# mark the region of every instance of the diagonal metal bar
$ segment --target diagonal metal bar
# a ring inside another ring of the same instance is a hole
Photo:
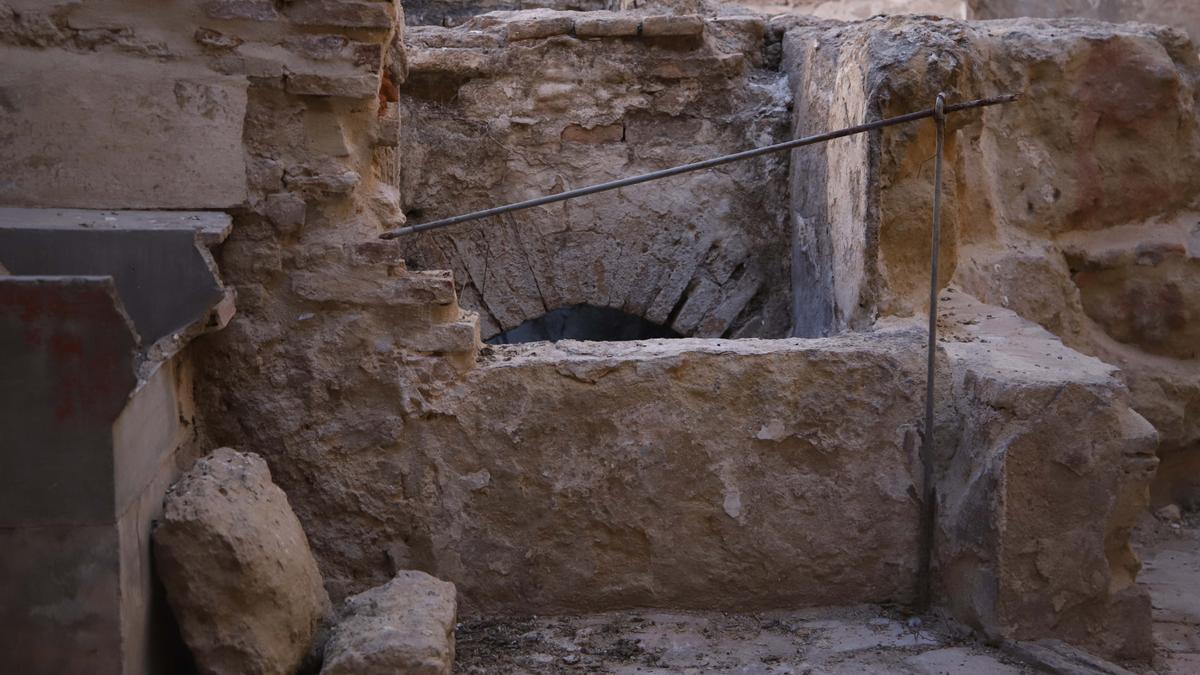
[[[379,238],[390,239],[405,235],[451,226],[460,223],[519,210],[526,209],[704,169],[846,137],[887,127],[935,117],[940,113],[931,108],[890,118],[732,154],[581,188],[429,222],[401,227],[382,233]],[[1017,100],[1018,94],[1008,94],[999,96],[969,101],[945,106],[941,114],[949,114],[972,109],[1009,103]]]

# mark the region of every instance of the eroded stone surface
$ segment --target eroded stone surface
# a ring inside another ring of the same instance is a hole
[[[941,321],[952,383],[945,395],[957,406],[960,423],[956,438],[940,437],[938,496],[939,545],[935,548],[941,601],[963,620],[995,636],[1020,640],[1055,637],[1094,648],[1105,656],[1146,659],[1152,654],[1148,595],[1134,583],[1140,564],[1130,545],[1130,532],[1149,503],[1149,488],[1156,466],[1157,433],[1130,405],[1129,396],[1108,364],[1068,349],[1049,333],[1001,308],[984,306],[952,288],[945,295]]]
[[[457,28],[413,27],[408,31],[409,79],[400,91],[405,126],[401,190],[404,206],[414,220],[448,216],[641,173],[775,142],[786,133],[788,94],[780,73],[767,67],[765,22],[759,17],[703,20],[696,16],[652,15],[634,18],[621,14],[538,11],[487,14]],[[693,336],[784,337],[790,329],[784,157],[774,156],[513,214],[404,239],[404,251],[416,267],[454,270],[464,306],[480,313],[484,339],[561,307],[582,304],[620,309]],[[572,24],[581,39],[567,35]]]
[[[186,642],[202,672],[228,674],[289,674],[295,672],[310,652],[332,608],[307,539],[283,492],[273,484],[265,462],[257,455],[222,447],[199,461],[168,491],[162,517],[153,534],[156,567]]]
[[[391,675],[397,673],[416,675],[448,675],[454,666],[454,635],[456,610],[454,585],[440,581],[422,572],[404,570],[388,583],[348,598],[340,610],[340,617],[326,645],[321,673],[325,675]]]
[[[939,90],[958,101],[1012,91],[1023,95],[1017,104],[951,116],[948,143],[941,251],[942,283],[953,282],[988,303],[1008,307],[1061,337],[1066,345],[1120,367],[1136,409],[1160,431],[1164,466],[1189,466],[1200,445],[1200,361],[1194,355],[1194,289],[1200,270],[1196,255],[1196,201],[1200,196],[1200,147],[1195,100],[1200,67],[1194,47],[1178,29],[1132,24],[1116,26],[1092,21],[1023,19],[974,23],[893,17],[848,24],[785,19],[784,66],[792,77],[800,117],[843,114],[890,116],[928,107]],[[815,328],[869,325],[874,316],[919,314],[926,301],[933,126],[923,123],[891,128],[869,138],[796,151],[793,158],[793,204],[798,216],[800,252],[792,272],[827,295],[802,298]],[[1170,471],[1161,482],[1160,499],[1184,499],[1196,484],[1184,471]]]

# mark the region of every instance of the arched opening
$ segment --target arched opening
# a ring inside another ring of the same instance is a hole
[[[556,341],[564,339],[598,341],[622,341],[661,338],[676,338],[683,337],[670,328],[649,321],[644,318],[616,309],[580,304],[554,310],[487,339],[488,344],[510,344],[540,341]]]

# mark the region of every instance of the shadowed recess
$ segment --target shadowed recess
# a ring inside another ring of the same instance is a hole
[[[541,341],[556,341],[564,339],[599,341],[623,341],[660,338],[676,338],[683,337],[670,328],[649,321],[644,318],[615,309],[579,304],[554,310],[487,339],[487,344],[510,344]]]

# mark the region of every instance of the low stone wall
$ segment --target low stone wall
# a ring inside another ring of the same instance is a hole
[[[1131,389],[1134,405],[1161,433],[1164,470],[1158,500],[1199,501],[1200,488],[1189,470],[1200,447],[1200,362],[1194,346],[1195,289],[1200,277],[1200,255],[1195,226],[1200,198],[1200,135],[1196,99],[1200,68],[1194,47],[1179,30],[1143,25],[1112,25],[1086,20],[961,22],[923,18],[882,17],[850,24],[783,18],[772,24],[784,32],[784,65],[794,89],[799,129],[810,129],[807,117],[833,116],[846,124],[928,108],[940,90],[955,101],[1011,92],[1023,95],[1017,104],[952,115],[949,124],[941,252],[942,284],[953,282],[987,303],[1010,308],[1062,338],[1066,345],[1119,367]],[[809,298],[811,334],[869,325],[878,316],[920,314],[927,303],[928,246],[932,185],[933,123],[923,122],[793,152],[793,214],[799,246],[793,270],[823,292]]]
[[[412,421],[405,444],[343,468],[376,505],[390,504],[408,514],[397,519],[396,545],[405,548],[408,561],[457,584],[468,612],[562,612],[643,606],[737,610],[867,602],[910,602],[916,587],[920,475],[915,425],[920,417],[923,341],[918,331],[899,330],[824,340],[666,340],[631,343],[562,343],[494,348],[460,384],[445,391],[424,418]],[[403,478],[397,483],[372,481],[368,475],[382,464]]]
[[[939,434],[936,560],[937,599],[960,619],[992,636],[1020,640],[1057,637],[1121,659],[1149,659],[1153,654],[1149,596],[1134,582],[1141,565],[1130,546],[1130,532],[1149,503],[1149,487],[1157,465],[1158,433],[1130,404],[1130,396],[1111,366],[1067,348],[1054,336],[1001,308],[986,306],[953,289],[945,294],[942,333],[950,383],[939,399],[956,407],[955,435]]]

